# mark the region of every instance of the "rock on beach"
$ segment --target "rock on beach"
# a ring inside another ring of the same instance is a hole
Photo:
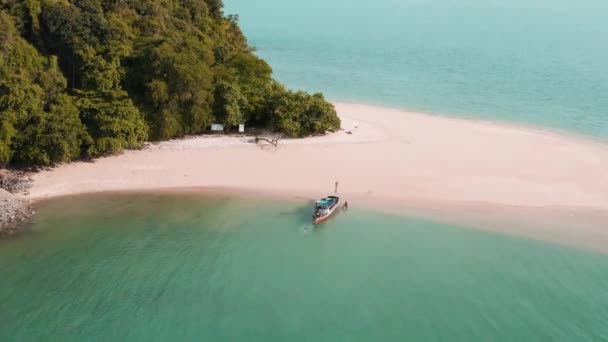
[[[30,206],[27,200],[24,199],[17,195],[12,194],[0,188],[0,238],[7,237],[16,234],[19,225],[29,218],[32,213]]]

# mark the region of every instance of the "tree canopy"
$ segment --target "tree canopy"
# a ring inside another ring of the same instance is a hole
[[[340,122],[333,107],[321,95],[290,91],[273,79],[271,67],[253,53],[238,25],[238,15],[224,16],[222,0],[0,0],[0,164],[48,165],[84,157],[94,157],[127,149],[140,148],[146,140],[161,140],[206,132],[211,123],[221,123],[230,128],[245,123],[250,126],[271,129],[293,137],[302,137],[339,129]]]

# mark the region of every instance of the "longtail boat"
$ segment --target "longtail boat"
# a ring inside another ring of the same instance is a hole
[[[319,224],[325,221],[331,217],[335,213],[339,207],[340,203],[340,198],[337,191],[338,187],[338,182],[336,182],[335,190],[334,195],[331,195],[316,201],[315,200],[315,205],[312,218],[314,224]]]

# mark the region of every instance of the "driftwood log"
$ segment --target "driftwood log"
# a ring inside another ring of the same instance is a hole
[[[278,144],[279,138],[269,138],[257,136],[256,135],[255,140],[256,144],[259,144],[260,141],[264,141],[276,147],[278,146]]]

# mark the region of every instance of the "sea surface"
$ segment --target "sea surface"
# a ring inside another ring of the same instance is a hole
[[[292,88],[323,92],[332,100],[390,106],[431,113],[504,122],[511,122],[608,139],[608,0],[430,0],[225,0],[226,13],[239,13],[241,25],[250,43],[258,48],[258,54],[270,63],[278,79]]]
[[[0,341],[423,341],[600,341],[608,338],[608,256],[419,219],[384,215],[353,208],[314,230],[309,224],[310,203],[180,195],[122,194],[64,198],[42,204],[33,224],[18,238],[0,242]]]
[[[35,220],[18,238],[0,241],[0,342],[9,341],[421,341],[608,341],[608,255],[415,218],[384,215],[354,207],[314,230],[309,223],[311,203],[211,197],[189,194],[109,194],[62,198],[40,204]],[[249,41],[272,66],[278,79],[293,88],[325,92],[331,100],[391,106],[443,115],[511,122],[608,139],[608,0],[518,0],[373,0],[225,0],[226,13],[237,13]]]

